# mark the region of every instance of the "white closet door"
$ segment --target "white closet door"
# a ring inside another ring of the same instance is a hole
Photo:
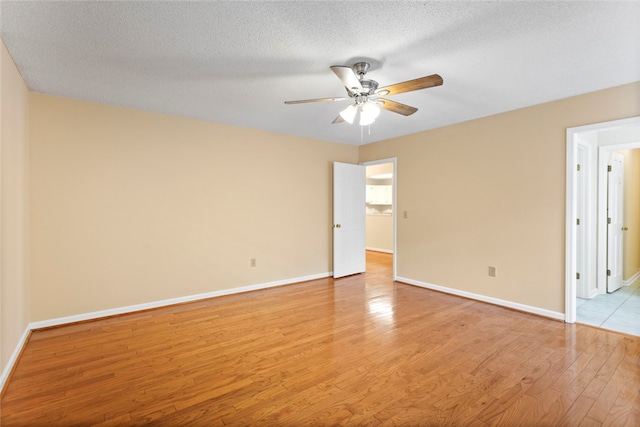
[[[611,169],[608,173],[608,223],[607,240],[608,244],[607,253],[607,292],[612,292],[618,289],[622,286],[623,264],[623,197],[624,157],[620,153],[612,152],[610,162]]]

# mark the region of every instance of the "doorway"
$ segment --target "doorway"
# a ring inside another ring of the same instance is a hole
[[[366,246],[367,252],[371,251],[392,254],[393,264],[392,276],[394,281],[396,277],[397,254],[396,249],[396,229],[397,171],[396,158],[390,158],[360,163],[365,166],[366,174],[365,202],[366,216]]]
[[[572,323],[576,321],[578,302],[604,297],[607,293],[607,285],[611,250],[608,249],[611,232],[611,220],[608,210],[608,166],[619,151],[640,148],[640,117],[633,118],[567,129],[566,255],[565,302],[565,322]],[[625,273],[625,285],[632,285],[640,276],[639,270],[636,275]],[[640,195],[634,193],[632,200],[636,200]],[[616,224],[620,228],[624,228],[625,224]],[[631,264],[631,268],[637,268],[638,264]]]

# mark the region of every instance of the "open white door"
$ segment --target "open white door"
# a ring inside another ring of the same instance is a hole
[[[365,200],[365,166],[334,162],[333,181],[333,277],[337,278],[353,274],[364,272],[366,267],[365,215],[366,211]]]
[[[621,153],[611,152],[610,165],[608,173],[608,199],[607,208],[608,212],[607,217],[607,292],[614,292],[622,286],[623,248],[623,191],[624,157]]]

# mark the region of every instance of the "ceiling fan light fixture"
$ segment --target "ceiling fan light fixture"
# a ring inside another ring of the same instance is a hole
[[[364,78],[371,64],[365,62],[359,62],[350,67],[342,65],[333,65],[329,67],[343,84],[349,98],[353,99],[353,104],[345,108],[332,122],[333,124],[346,122],[352,124],[357,120],[360,126],[366,126],[371,124],[377,119],[381,108],[393,113],[409,116],[415,113],[418,109],[401,103],[381,98],[383,96],[392,95],[424,89],[443,85],[443,80],[440,75],[434,74],[394,84],[388,85],[378,89],[378,81]],[[345,97],[333,97],[288,101],[284,104],[294,104],[345,100]]]
[[[371,101],[366,101],[361,107],[360,119],[359,124],[362,126],[371,125],[380,114],[380,107],[376,103]]]
[[[356,115],[358,110],[354,103],[349,106],[339,113],[342,118],[347,122],[350,124],[352,124]]]

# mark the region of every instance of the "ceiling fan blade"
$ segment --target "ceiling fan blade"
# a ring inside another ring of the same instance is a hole
[[[375,93],[384,96],[389,95],[393,95],[401,93],[423,89],[443,85],[443,78],[437,74],[427,76],[395,84],[380,88]]]
[[[343,66],[331,66],[332,71],[334,72],[343,83],[348,90],[352,92],[359,92],[363,91],[362,86],[357,76],[351,67]]]
[[[375,101],[377,102],[381,102],[380,107],[386,110],[406,116],[408,116],[414,113],[418,110],[417,108],[383,98],[380,98]]]
[[[345,100],[347,98],[343,97],[328,97],[330,98],[325,98],[311,99],[303,100],[285,101],[285,104],[296,104],[305,103],[320,102],[341,101]]]
[[[345,121],[340,114],[332,121],[332,124],[342,123],[345,122]]]

